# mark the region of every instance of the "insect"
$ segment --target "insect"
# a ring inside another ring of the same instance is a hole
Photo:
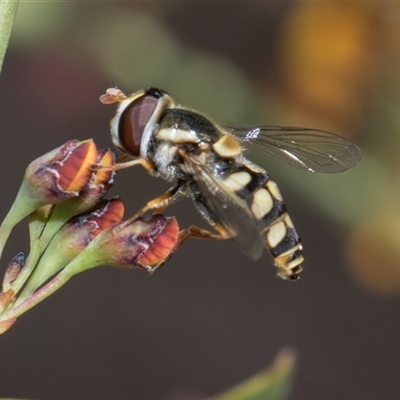
[[[203,114],[177,105],[167,92],[154,88],[140,90],[128,96],[116,88],[111,88],[99,99],[105,104],[118,103],[117,113],[111,121],[111,133],[113,144],[133,159],[116,165],[118,169],[140,164],[152,174],[174,183],[168,191],[148,203],[138,214],[142,215],[150,210],[160,212],[177,200],[185,196],[191,197],[199,211],[215,231],[209,231],[193,225],[183,231],[181,243],[189,237],[220,239],[233,239],[238,248],[251,259],[256,260],[260,258],[265,247],[269,250],[274,260],[278,276],[288,280],[297,280],[302,269],[303,257],[301,241],[290,218],[278,187],[265,170],[245,158],[242,152],[247,145],[254,145],[266,154],[309,172],[324,172],[333,173],[343,171],[357,164],[361,156],[360,150],[354,143],[334,134],[313,129],[264,126],[221,127]]]

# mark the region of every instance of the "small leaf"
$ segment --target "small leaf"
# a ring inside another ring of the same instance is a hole
[[[283,400],[288,398],[292,388],[296,359],[296,354],[294,350],[286,348],[280,351],[276,357],[272,366],[266,370],[258,374],[223,393],[213,397],[208,400]]]

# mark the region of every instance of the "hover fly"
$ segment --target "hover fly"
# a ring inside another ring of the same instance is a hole
[[[286,162],[305,171],[332,173],[343,171],[356,165],[362,154],[356,145],[341,137],[327,132],[312,129],[263,126],[221,127],[201,113],[177,105],[166,91],[154,88],[145,89],[127,96],[118,89],[111,88],[99,99],[105,104],[118,103],[116,115],[111,121],[112,142],[133,160],[116,165],[118,169],[140,164],[152,174],[175,183],[167,192],[151,201],[137,214],[141,215],[150,210],[159,212],[185,195],[191,198],[202,215],[215,230],[214,233],[192,225],[182,232],[182,242],[189,237],[224,239],[232,238],[240,250],[251,259],[256,260],[260,258],[266,246],[274,258],[278,276],[284,279],[297,280],[302,269],[303,258],[301,241],[289,216],[277,185],[264,170],[244,157],[243,152],[246,145],[254,145],[270,156]]]

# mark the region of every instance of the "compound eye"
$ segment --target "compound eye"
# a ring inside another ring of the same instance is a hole
[[[140,156],[140,146],[143,133],[157,106],[158,99],[150,95],[145,95],[135,100],[124,109],[120,118],[118,131],[120,144],[125,152],[133,156]]]

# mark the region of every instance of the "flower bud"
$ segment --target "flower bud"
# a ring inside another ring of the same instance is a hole
[[[53,255],[50,254],[50,258],[56,257],[61,258],[59,253],[63,253],[70,260],[75,257],[101,232],[108,227],[121,221],[124,213],[124,206],[122,201],[118,198],[114,198],[110,200],[103,200],[97,203],[89,212],[76,216],[66,223],[63,226],[52,239],[46,252],[50,253],[54,251]]]
[[[29,188],[29,194],[31,198],[36,200],[41,206],[47,204],[57,204],[70,198],[78,196],[80,191],[86,186],[92,173],[91,167],[96,161],[97,151],[94,143],[91,139],[80,142],[72,140],[33,161],[26,170],[24,178],[24,182]]]
[[[91,167],[96,161],[96,146],[92,140],[88,140],[81,142],[75,140],[71,140],[58,148],[40,157],[31,163],[26,170],[23,181],[16,198],[9,212],[0,227],[0,254],[13,227],[23,219],[39,208],[48,204],[57,204],[74,197],[77,197],[82,190],[87,184],[92,173]]]
[[[24,253],[20,252],[14,257],[13,258],[8,265],[3,279],[2,292],[4,293],[8,291],[12,282],[14,282],[17,277],[19,274],[25,263],[26,258]]]
[[[33,292],[52,276],[64,267],[82,251],[100,233],[108,227],[114,225],[122,220],[124,212],[124,206],[122,201],[117,198],[100,201],[90,212],[76,216],[62,226],[62,227],[54,236],[41,258],[32,275],[29,279],[20,297],[23,300]]]
[[[17,317],[30,309],[48,297],[64,285],[74,275],[97,266],[108,264],[116,267],[132,269],[143,269],[152,273],[170,257],[178,244],[180,235],[178,224],[174,218],[166,218],[161,215],[153,215],[139,218],[110,226],[104,230],[91,242],[65,267],[49,281],[43,285],[48,278],[49,269],[46,267],[45,256],[52,262],[63,257],[61,253],[70,254],[74,251],[74,244],[67,242],[56,243],[56,236],[52,241],[41,259],[36,271],[48,271],[39,277],[32,277],[13,306],[0,316],[0,334],[4,332],[14,324]],[[86,237],[90,241],[90,234],[84,229]],[[15,292],[10,288],[10,300]],[[100,227],[91,232],[95,234],[102,228]],[[58,272],[52,266],[52,273]],[[78,246],[83,238],[77,240]],[[81,225],[76,219],[76,226]],[[50,247],[55,247],[49,254]],[[70,226],[66,230],[73,229],[75,228]],[[8,302],[8,296],[3,299]],[[104,222],[102,217],[99,222]]]
[[[129,269],[143,269],[151,273],[164,264],[173,253],[179,241],[179,227],[177,221],[173,218],[166,218],[161,215],[152,215],[126,221],[105,230],[92,241],[63,271],[67,275],[72,276],[85,270],[101,265],[109,265],[120,268]]]
[[[19,252],[10,262],[6,270],[3,280],[2,289],[0,293],[0,313],[11,303],[15,300],[16,290],[12,287],[12,283],[16,280],[19,275],[25,264],[26,258],[23,252]]]
[[[48,221],[40,239],[40,243],[43,249],[53,236],[60,228],[63,224],[75,215],[85,212],[95,206],[104,196],[113,183],[113,179],[115,175],[115,171],[107,168],[100,168],[98,169],[92,169],[89,181],[80,193],[78,197],[73,198],[60,204],[57,204],[49,220]],[[109,149],[102,149],[97,152],[96,157],[95,164],[105,165],[113,166],[116,161],[116,156],[113,150]]]
[[[177,221],[173,218],[166,218],[161,215],[153,215],[138,218],[132,222],[128,221],[113,228],[109,235],[106,230],[102,236],[101,245],[98,250],[104,259],[104,262],[113,266],[121,268],[134,269],[138,268],[152,272],[164,263],[173,252],[177,244],[179,236],[179,227]]]

